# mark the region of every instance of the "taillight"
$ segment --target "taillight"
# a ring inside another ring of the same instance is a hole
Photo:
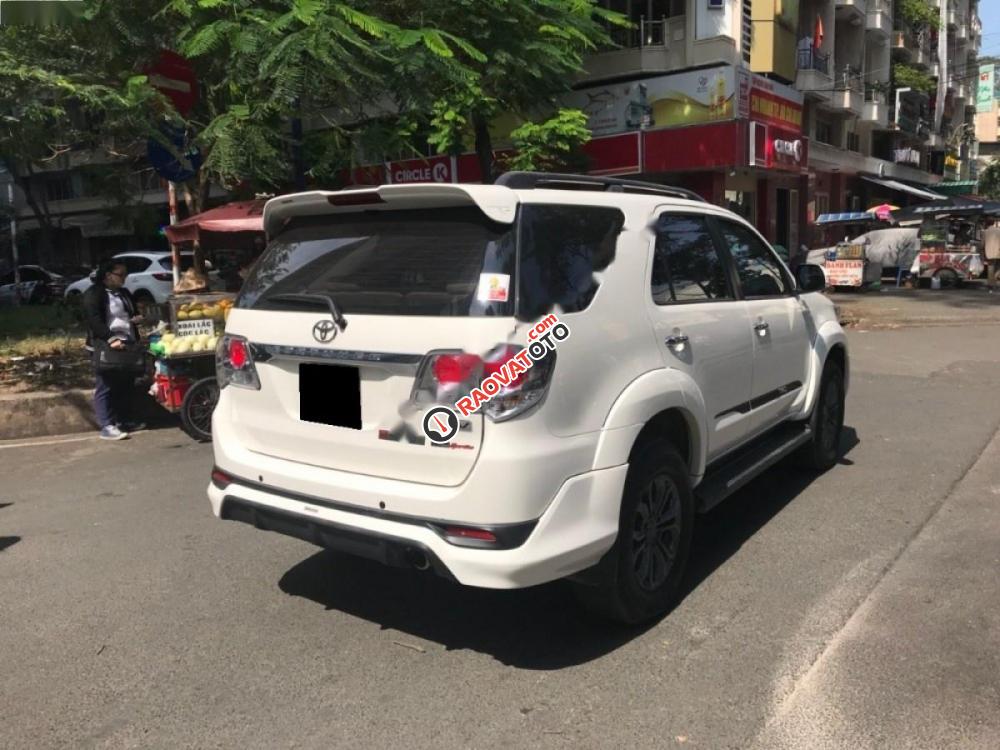
[[[549,351],[545,357],[537,361],[526,371],[512,378],[508,386],[504,387],[482,407],[486,414],[494,423],[508,420],[525,413],[541,403],[551,381],[556,361],[556,351]],[[494,367],[499,371],[507,358],[498,361],[491,357]]]
[[[433,374],[438,383],[462,383],[466,381],[482,367],[483,363],[479,356],[463,353],[457,354],[442,354],[437,356],[432,363]]]
[[[211,473],[211,481],[213,485],[220,489],[225,489],[232,483],[233,479],[232,477],[215,466]]]
[[[458,351],[438,351],[427,354],[418,371],[411,395],[412,402],[423,405],[438,404],[450,406],[461,396],[465,395],[481,381],[483,374],[483,361],[479,356]]]
[[[443,532],[446,540],[453,544],[464,546],[483,546],[495,544],[497,540],[494,533],[486,529],[458,526],[445,526]]]
[[[260,383],[248,342],[244,337],[229,334],[225,334],[219,342],[216,352],[216,370],[219,389],[232,385],[256,390],[260,390]]]
[[[170,273],[157,272],[152,274],[153,278],[159,281],[163,281],[164,282],[168,281],[172,281],[172,274]]]
[[[483,357],[465,352],[439,351],[428,353],[418,371],[411,397],[417,405],[437,404],[452,406],[461,398],[469,395],[474,388],[479,388],[484,379],[492,376],[501,384],[500,388],[482,408],[483,412],[495,422],[503,421],[524,413],[539,403],[548,387],[554,368],[556,353],[552,350],[542,359],[534,362],[530,368],[512,368],[508,362],[522,350],[516,345],[502,344],[494,348]]]

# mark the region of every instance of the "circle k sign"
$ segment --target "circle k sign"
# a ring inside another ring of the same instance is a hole
[[[451,167],[450,158],[431,164],[421,160],[413,160],[405,162],[390,164],[389,172],[393,184],[420,182],[451,182]]]
[[[773,141],[775,153],[791,158],[797,163],[801,162],[802,156],[802,142],[800,139],[794,140],[776,140]]]

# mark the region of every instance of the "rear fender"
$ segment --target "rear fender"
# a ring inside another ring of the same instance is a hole
[[[614,403],[605,422],[596,452],[594,469],[605,468],[627,463],[635,440],[646,423],[656,415],[668,409],[678,410],[687,422],[689,437],[690,470],[693,477],[698,478],[704,473],[706,457],[706,425],[704,400],[696,384],[688,375],[673,369],[660,369],[645,373],[630,383]]]

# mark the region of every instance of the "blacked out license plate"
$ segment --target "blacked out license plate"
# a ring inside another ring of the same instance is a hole
[[[299,363],[300,419],[304,421],[361,430],[360,370],[356,367],[341,365],[310,363]]]

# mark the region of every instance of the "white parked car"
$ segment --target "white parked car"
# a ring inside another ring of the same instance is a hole
[[[171,253],[160,251],[130,251],[117,254],[112,258],[123,263],[129,271],[125,286],[131,292],[138,306],[164,303],[171,294],[173,287],[173,265]],[[93,284],[93,272],[90,277],[82,279],[68,286],[65,294],[68,299],[83,292]],[[181,273],[187,270],[193,265],[193,252],[181,252]],[[218,273],[209,269],[209,281],[211,289],[219,288]]]
[[[711,507],[792,452],[821,471],[837,462],[848,381],[847,343],[831,302],[819,293],[824,277],[819,267],[801,266],[796,280],[750,223],[679,188],[600,178],[511,172],[493,185],[419,184],[284,196],[268,201],[263,218],[272,243],[247,277],[217,355],[220,397],[213,419],[215,465],[208,493],[215,515],[393,565],[427,569],[471,587],[518,588],[569,577],[585,603],[618,620],[637,622],[668,609],[683,572],[696,514]]]

